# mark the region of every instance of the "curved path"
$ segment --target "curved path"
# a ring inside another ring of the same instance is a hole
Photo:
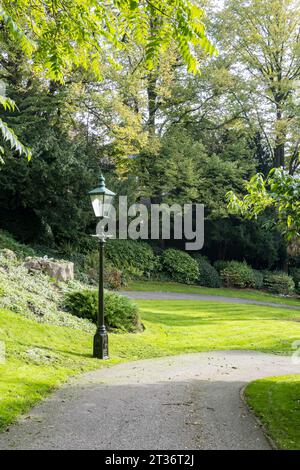
[[[247,382],[262,377],[300,372],[299,366],[292,364],[291,358],[248,351],[225,351],[221,352],[200,353],[127,363],[89,373],[63,387],[34,409],[6,432],[0,435],[0,449],[149,449],[153,450],[164,449],[268,449],[272,448],[261,429],[240,398],[240,392]]]
[[[243,304],[250,304],[283,308],[294,310],[300,310],[300,301],[298,306],[269,302],[255,300],[251,299],[239,298],[220,296],[205,295],[199,294],[182,293],[170,292],[155,292],[133,291],[122,291],[121,294],[133,299],[154,300],[197,300],[202,301],[221,302],[225,302]]]

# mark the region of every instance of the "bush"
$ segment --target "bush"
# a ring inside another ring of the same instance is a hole
[[[293,293],[295,288],[295,284],[292,277],[287,274],[283,272],[272,272],[274,273],[269,273],[265,275],[264,280],[264,287],[271,292],[284,295],[288,295]]]
[[[149,277],[158,267],[159,258],[154,253],[150,245],[145,242],[130,240],[109,240],[107,243],[106,256],[112,266],[123,271],[130,276],[137,278],[145,276]]]
[[[223,269],[225,269],[230,261],[222,260],[217,260],[216,262],[215,260],[213,267],[214,265],[214,267],[217,271],[220,274]]]
[[[118,294],[105,291],[104,295],[105,313],[105,320],[107,328],[130,332],[141,330],[142,326],[141,324],[137,305],[127,297]],[[95,290],[82,290],[67,293],[65,297],[64,306],[75,316],[89,320],[96,323],[98,307],[98,292]]]
[[[186,253],[182,251],[174,249],[168,249],[163,252],[162,259],[163,268],[169,273],[172,279],[178,282],[189,284],[193,283],[197,281],[199,277],[199,270],[197,261],[190,256]]]
[[[295,287],[298,293],[300,290],[300,268],[292,268],[291,267],[290,274],[292,277],[295,284]]]
[[[199,274],[198,282],[201,286],[205,286],[215,288],[220,288],[221,286],[221,280],[219,275],[217,271],[209,262],[206,258],[198,254],[194,256],[194,257],[198,264]]]
[[[106,261],[104,268],[104,284],[107,289],[119,290],[119,289],[126,284],[124,275],[123,275],[122,271],[109,264]],[[99,279],[99,252],[95,251],[88,254],[85,259],[84,270],[89,279],[93,283],[97,283]]]
[[[253,269],[254,278],[255,284],[255,288],[258,289],[262,289],[264,285],[264,276],[263,272],[259,271],[260,270],[255,270]]]
[[[225,268],[221,270],[221,278],[223,282],[226,287],[235,287],[244,288],[248,287],[255,288],[256,286],[256,282],[254,270],[245,262],[232,261],[227,264]]]

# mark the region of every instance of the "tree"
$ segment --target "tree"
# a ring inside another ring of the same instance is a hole
[[[156,150],[148,148],[144,150],[137,159],[136,157],[134,171],[139,177],[140,186],[142,195],[150,198],[153,203],[164,203],[171,204],[175,203],[182,204],[197,201],[199,195],[198,191],[199,181],[199,160],[204,152],[203,146],[198,142],[192,140],[184,128],[176,127],[169,132],[165,134],[159,142],[160,146]]]
[[[10,38],[32,61],[34,68],[41,76],[63,82],[67,74],[75,67],[90,69],[99,80],[102,76],[102,62],[109,62],[119,67],[114,58],[114,51],[126,48],[127,44],[134,43],[140,46],[144,52],[142,59],[148,69],[153,69],[159,61],[160,54],[175,42],[190,72],[196,73],[200,67],[193,50],[200,47],[205,53],[213,54],[214,48],[206,36],[203,21],[203,10],[188,0],[155,0],[151,1],[121,0],[111,0],[106,2],[95,0],[38,0],[34,2],[27,0],[19,0],[13,1],[3,0],[0,10],[1,25]],[[22,146],[12,131],[2,122],[0,128],[4,139],[20,152],[29,155],[29,151]],[[3,97],[0,104],[10,107],[15,105]]]
[[[79,100],[81,92],[81,85],[80,81],[62,85],[56,82],[40,81],[26,66],[26,62],[12,54],[6,57],[7,63],[5,72],[10,79],[8,90],[13,99],[20,103],[19,109],[6,115],[5,119],[21,138],[29,143],[35,156],[29,162],[25,159],[21,159],[12,151],[7,151],[7,159],[0,172],[0,215],[1,227],[7,229],[24,241],[33,241],[50,245],[60,245],[71,242],[74,248],[84,248],[85,239],[91,238],[83,235],[89,231],[89,224],[93,225],[93,215],[89,203],[88,192],[95,184],[95,176],[99,172],[100,158],[100,145],[93,137],[87,135],[85,123],[74,118],[80,111]],[[13,74],[16,65],[21,74]]]
[[[246,102],[240,102],[248,118],[257,122],[257,128],[263,134],[273,156],[273,166],[278,167],[288,165],[290,160],[294,160],[289,169],[295,171],[299,163],[299,140],[291,130],[295,125],[295,107],[292,100],[297,92],[296,84],[300,76],[300,33],[299,29],[300,19],[300,3],[296,0],[228,0],[225,4],[226,8],[220,15],[221,46],[235,58],[234,73],[243,78],[247,98]]]
[[[238,197],[231,191],[227,195],[230,210],[234,213],[238,214],[250,219],[255,219],[269,208],[275,209],[276,216],[273,220],[273,225],[277,226],[285,238],[288,245],[290,254],[295,254],[300,252],[300,180],[299,176],[292,176],[282,169],[272,169],[267,178],[260,174],[254,175],[245,185],[247,193],[242,199]]]
[[[212,149],[209,141],[207,146],[205,140],[198,139],[187,129],[179,125],[174,125],[160,138],[160,146],[156,152],[151,152],[147,148],[135,161],[134,172],[139,175],[140,186],[142,194],[147,196],[157,203],[164,202],[169,204],[176,203],[182,204],[192,202],[199,202],[204,204],[207,218],[227,217],[227,210],[224,198],[225,193],[233,188],[240,192],[243,187],[243,180],[251,175],[255,169],[253,162],[248,160],[251,153],[241,135],[228,131],[223,136],[219,137],[219,146],[215,143]]]

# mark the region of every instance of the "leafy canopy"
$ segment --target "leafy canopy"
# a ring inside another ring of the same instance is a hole
[[[47,76],[56,80],[63,80],[64,73],[74,66],[80,66],[93,71],[101,77],[101,64],[102,60],[114,62],[114,51],[126,48],[127,44],[133,43],[142,47],[145,52],[144,60],[150,69],[158,62],[160,53],[167,50],[174,40],[190,72],[196,73],[199,65],[194,49],[200,47],[206,54],[212,54],[216,51],[206,36],[203,21],[204,11],[189,0],[109,0],[105,2],[96,0],[37,0],[33,2],[29,0],[17,0],[13,2],[3,0],[0,17],[11,35],[19,44],[25,53],[33,56],[37,67],[46,71]]]
[[[200,68],[195,49],[200,48],[204,53],[212,55],[216,50],[206,36],[203,21],[204,11],[189,0],[109,0],[105,2],[96,0],[37,0],[33,2],[29,0],[2,0],[0,8],[0,21],[10,38],[23,53],[31,59],[33,68],[41,75],[56,81],[64,82],[65,76],[75,67],[81,67],[92,72],[98,79],[102,78],[101,63],[112,63],[117,69],[119,65],[115,59],[115,52],[122,50],[132,43],[140,47],[144,53],[142,61],[151,70],[159,61],[160,55],[175,43],[190,72],[196,73]],[[14,133],[4,121],[0,121],[0,131],[5,141],[10,142],[11,147],[30,158],[31,154],[30,150],[23,146]],[[6,108],[14,108],[14,103],[1,96],[0,105]],[[0,148],[2,154],[4,149]]]

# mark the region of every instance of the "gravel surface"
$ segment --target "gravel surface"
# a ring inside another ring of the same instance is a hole
[[[296,306],[284,304],[280,304],[271,302],[260,301],[249,299],[207,295],[197,294],[180,293],[170,292],[155,292],[133,291],[122,291],[121,294],[133,299],[152,300],[197,300],[202,301],[225,302],[243,304],[250,304],[283,308],[294,310],[300,310],[300,306]]]
[[[127,363],[89,373],[67,384],[39,405],[33,409],[31,413],[0,435],[0,449],[149,449],[153,450],[216,449],[270,449],[271,447],[253,416],[249,412],[240,398],[240,392],[247,382],[261,377],[293,373],[300,373],[300,366],[292,364],[291,358],[248,351],[222,351],[209,353],[200,353]]]

